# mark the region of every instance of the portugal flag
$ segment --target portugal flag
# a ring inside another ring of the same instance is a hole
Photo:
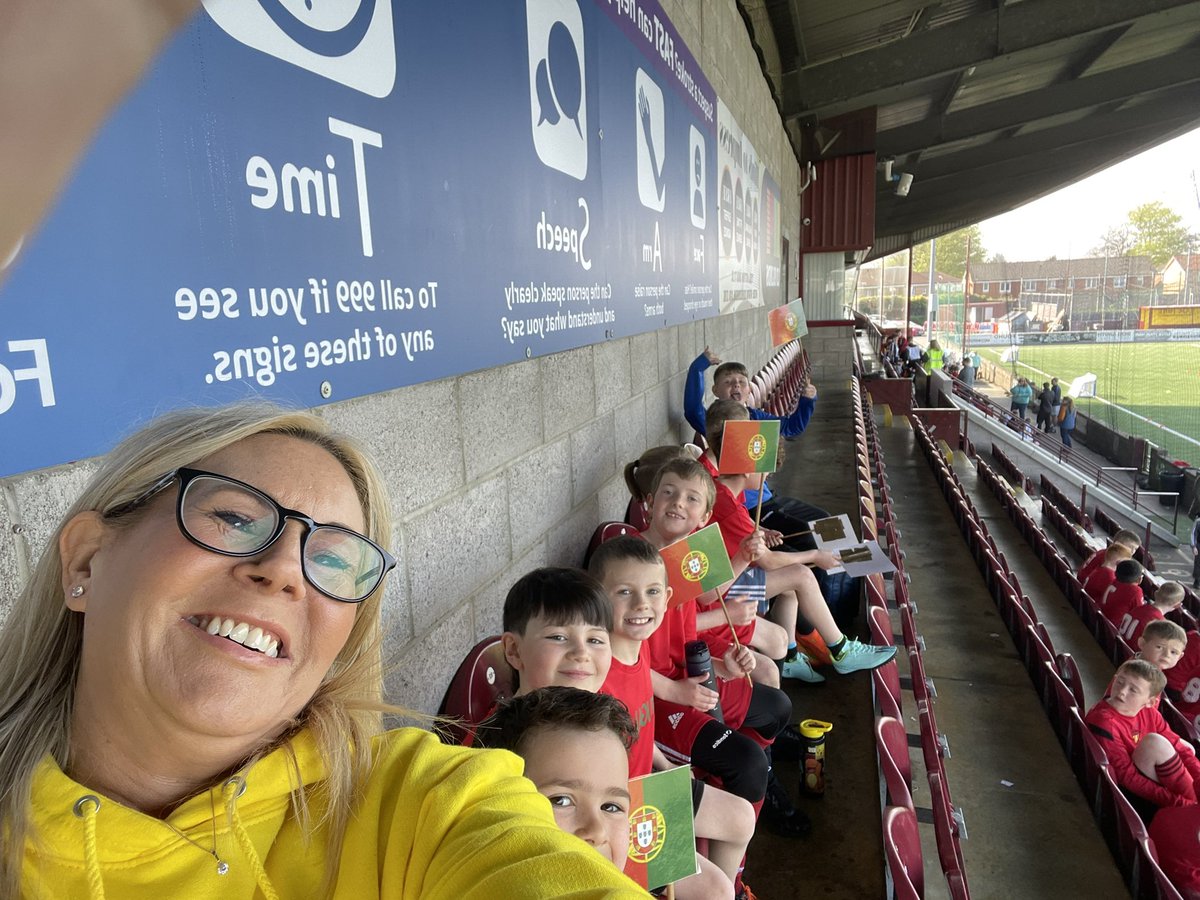
[[[691,787],[691,770],[687,765],[633,779],[628,783],[631,796],[630,844],[624,872],[642,887],[651,890],[673,883],[698,872],[696,857]]]
[[[721,453],[718,465],[719,474],[726,475],[775,472],[776,467],[781,423],[777,419],[751,420],[725,421],[721,443]]]
[[[797,337],[797,328],[798,322],[794,313],[786,305],[772,309],[768,314],[772,346],[780,346],[789,342]]]
[[[669,604],[672,608],[680,605],[734,579],[733,569],[719,528],[715,523],[663,548],[660,552],[667,569],[668,583],[673,591]]]

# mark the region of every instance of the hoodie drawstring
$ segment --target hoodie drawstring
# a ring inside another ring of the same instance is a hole
[[[259,889],[267,900],[279,900],[279,895],[275,890],[237,812],[236,804],[238,799],[246,790],[246,782],[241,776],[233,776],[225,781],[222,788],[224,796],[228,821],[239,846],[249,863]]]
[[[73,808],[74,814],[83,821],[84,833],[84,853],[85,867],[91,900],[104,900],[105,896],[101,870],[98,857],[96,834],[96,815],[101,805],[99,798],[94,795],[84,795],[77,800]]]
[[[272,884],[260,858],[237,812],[237,800],[246,791],[246,783],[243,777],[234,776],[224,782],[222,789],[227,817],[232,831],[253,872],[257,885],[266,900],[279,900],[279,896]],[[96,820],[102,802],[97,796],[89,794],[80,797],[73,806],[74,815],[83,822],[84,863],[89,892],[90,900],[105,900],[105,892],[97,845]]]

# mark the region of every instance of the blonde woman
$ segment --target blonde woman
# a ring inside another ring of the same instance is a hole
[[[258,406],[172,413],[115,448],[73,506],[9,614],[0,647],[0,895],[44,898],[109,897],[634,897],[642,894],[583,842],[558,830],[546,802],[523,777],[519,760],[507,754],[446,747],[422,729],[382,730],[379,615],[384,579],[395,563],[385,548],[392,524],[381,479],[358,447],[311,414]]]

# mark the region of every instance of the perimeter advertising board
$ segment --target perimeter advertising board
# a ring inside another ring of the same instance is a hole
[[[523,3],[412,4],[391,0],[304,3],[299,0],[205,0],[203,9],[104,126],[47,222],[11,259],[0,294],[0,476],[101,453],[134,424],[168,408],[258,396],[309,406],[497,365],[717,314],[716,95],[695,59],[655,0],[529,0]]]

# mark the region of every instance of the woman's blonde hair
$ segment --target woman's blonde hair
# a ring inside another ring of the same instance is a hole
[[[214,409],[189,409],[166,414],[122,442],[104,458],[98,471],[60,523],[0,630],[0,841],[0,895],[18,896],[25,839],[30,831],[29,816],[33,773],[40,760],[48,754],[65,770],[69,768],[70,727],[83,638],[83,614],[69,610],[64,602],[59,541],[63,525],[78,513],[91,510],[108,513],[139,497],[164,474],[197,461],[254,435],[277,434],[310,442],[328,451],[345,469],[355,487],[366,524],[366,535],[383,546],[390,544],[391,516],[385,485],[373,462],[353,439],[333,432],[324,420],[313,414],[262,403],[246,403]],[[300,729],[310,729],[329,772],[320,786],[322,815],[313,822],[303,786],[292,796],[297,816],[312,830],[321,825],[330,830],[326,891],[334,881],[340,856],[341,838],[371,767],[371,738],[382,730],[380,609],[383,585],[359,605],[350,635],[312,700],[281,735],[251,754],[244,765],[288,743]],[[109,521],[116,527],[141,515],[135,511]]]

